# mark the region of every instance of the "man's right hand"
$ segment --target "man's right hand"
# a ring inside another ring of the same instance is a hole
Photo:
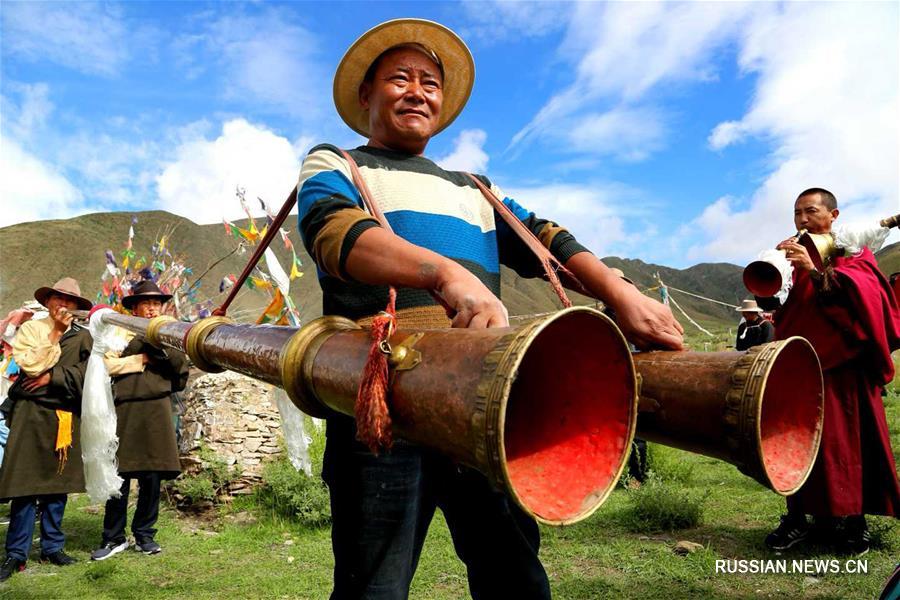
[[[507,327],[509,323],[507,309],[502,303],[477,277],[459,264],[448,260],[437,271],[437,284],[434,291],[455,314],[447,315],[452,317],[452,328],[472,328]]]
[[[50,316],[53,321],[54,328],[62,332],[66,332],[75,317],[70,313],[66,307],[61,306],[50,312]]]

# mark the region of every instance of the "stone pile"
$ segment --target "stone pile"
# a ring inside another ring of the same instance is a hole
[[[250,493],[253,486],[261,480],[263,464],[283,451],[280,416],[270,396],[271,386],[239,374],[227,371],[214,374],[204,374],[192,379],[185,397],[185,412],[182,418],[181,454],[183,470],[187,473],[195,472],[201,468],[199,453],[201,442],[229,465],[240,469],[240,478],[230,486],[230,494]]]

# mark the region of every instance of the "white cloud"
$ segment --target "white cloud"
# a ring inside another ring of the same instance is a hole
[[[300,158],[289,140],[243,119],[236,119],[225,123],[219,136],[211,141],[201,137],[184,141],[175,151],[175,160],[166,165],[156,180],[159,197],[159,208],[184,216],[198,223],[220,222],[222,218],[237,219],[245,217],[235,196],[235,189],[238,185],[246,189],[248,201],[258,196],[274,207],[279,207],[299,176]],[[255,201],[250,208],[257,208]]]
[[[49,87],[46,83],[27,84],[11,81],[6,81],[3,86],[6,93],[0,97],[0,104],[3,116],[2,125],[4,131],[18,139],[25,140],[31,139],[36,133],[44,127],[48,118],[54,110],[54,105],[49,99]],[[8,96],[9,92],[19,96],[18,103]]]
[[[90,212],[80,205],[84,196],[64,176],[23,149],[18,143],[8,136],[1,136],[0,141],[0,196],[3,200],[3,209],[0,213],[0,227],[17,223],[49,219],[62,219]]]
[[[900,97],[898,86],[897,4],[796,3],[784,5],[782,10],[761,12],[749,21],[741,39],[740,65],[745,72],[756,76],[756,89],[749,109],[740,119],[720,123],[709,136],[710,147],[723,150],[752,136],[769,140],[774,148],[770,158],[771,172],[748,201],[719,200],[707,207],[691,226],[701,239],[690,248],[688,258],[744,261],[792,233],[792,204],[798,193],[808,187],[825,187],[837,195],[842,213],[839,222],[873,224],[879,218],[900,211],[900,183],[898,177],[900,126]],[[734,232],[753,230],[752,242]]]
[[[512,138],[512,148],[540,138],[555,143],[562,140],[572,144],[571,150],[596,155],[614,155],[627,160],[641,160],[663,146],[667,129],[662,111],[650,105],[650,91],[685,82],[708,81],[716,77],[714,51],[725,45],[756,7],[750,4],[734,3],[643,3],[614,2],[610,3],[578,3],[569,21],[567,33],[560,50],[562,56],[575,63],[576,76],[572,84],[550,99],[532,120]],[[601,136],[601,144],[589,144],[589,135],[594,130]]]
[[[589,154],[595,153],[615,156],[628,161],[641,161],[662,145],[666,129],[658,110],[642,108],[621,108],[613,109],[602,113],[592,113],[579,117],[568,133],[572,149]]]
[[[289,10],[267,9],[259,14],[241,14],[221,15],[211,19],[211,15],[203,13],[197,18],[201,26],[200,32],[178,37],[173,44],[180,67],[188,78],[197,78],[207,67],[203,61],[220,66],[224,75],[222,92],[225,98],[275,108],[311,123],[321,118],[331,99],[331,77],[319,60],[319,41],[314,33],[296,22],[296,16]],[[197,53],[198,48],[205,48],[206,54]]]
[[[111,76],[119,73],[129,57],[129,47],[133,47],[133,42],[117,6],[92,2],[5,2],[2,10],[3,53],[33,62],[47,60],[89,74]]]
[[[454,141],[454,148],[451,153],[434,161],[443,168],[451,171],[466,171],[474,173],[486,173],[489,157],[483,148],[487,138],[486,132],[478,129],[463,130]]]
[[[498,43],[511,39],[519,39],[523,37],[540,37],[557,31],[565,27],[568,15],[572,12],[573,5],[568,3],[507,0],[466,0],[461,5],[471,22],[459,30],[463,39],[477,38],[484,44]]]
[[[582,244],[600,257],[611,254],[629,255],[640,243],[643,236],[629,231],[627,225],[634,218],[637,223],[650,207],[638,191],[621,184],[597,182],[583,184],[557,183],[522,187],[502,188],[505,194],[539,217],[552,220],[567,228]]]

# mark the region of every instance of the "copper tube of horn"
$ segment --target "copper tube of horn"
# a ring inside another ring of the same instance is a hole
[[[727,461],[737,466],[740,471],[781,495],[787,496],[796,492],[807,479],[814,463],[820,441],[824,411],[823,381],[818,357],[808,341],[798,336],[758,346],[744,352],[655,352],[637,353],[633,356],[641,381],[637,435],[647,440]]]
[[[626,463],[637,420],[637,380],[628,344],[613,322],[597,310],[576,306],[511,328],[482,329],[398,330],[390,339],[392,364],[389,402],[395,436],[436,450],[457,461],[477,468],[536,520],[553,526],[578,522],[593,513],[611,493]],[[369,331],[344,318],[325,316],[299,328],[231,324],[225,319],[207,318],[194,324],[171,321],[155,321],[151,343],[183,349],[201,368],[233,370],[284,388],[298,408],[313,416],[325,416],[331,411],[351,415],[371,340]],[[108,313],[103,320],[147,332],[147,320]]]

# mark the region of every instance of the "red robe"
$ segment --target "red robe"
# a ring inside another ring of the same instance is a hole
[[[866,514],[900,515],[900,484],[892,451],[881,392],[883,386],[893,379],[894,367],[890,353],[900,347],[900,310],[897,299],[879,270],[872,252],[867,247],[857,256],[835,258],[831,292],[816,291],[807,272],[795,272],[793,287],[785,304],[776,314],[776,340],[801,335],[811,342],[821,361],[825,387],[825,412],[821,445],[810,477],[801,489],[787,500],[789,511],[818,516],[842,516]]]

